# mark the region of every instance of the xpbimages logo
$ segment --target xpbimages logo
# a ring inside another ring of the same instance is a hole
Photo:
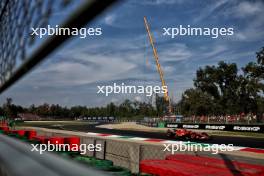
[[[224,27],[220,28],[216,27],[212,28],[206,27],[203,28],[199,27],[193,27],[189,25],[186,26],[180,25],[176,27],[169,27],[163,28],[163,36],[168,36],[172,38],[174,38],[177,36],[208,36],[215,39],[219,37],[220,36],[230,36],[234,35],[234,29],[232,28],[228,28]]]
[[[180,141],[176,144],[164,144],[164,149],[163,151],[169,152],[172,154],[174,154],[178,152],[188,152],[186,151],[193,152],[212,152],[212,154],[217,154],[220,152],[230,152],[238,150],[231,144],[225,145],[227,144],[215,144],[197,143],[189,142],[191,141],[185,142]]]
[[[31,151],[34,152],[38,152],[41,154],[43,154],[43,152],[48,151],[50,152],[55,151],[59,152],[61,151],[65,152],[72,151],[80,151],[80,154],[84,154],[83,155],[87,153],[87,151],[102,151],[102,145],[100,144],[81,144],[79,145],[75,144],[69,145],[71,144],[58,144],[56,141],[56,144],[51,144],[49,140],[47,144],[31,144]]]
[[[109,96],[109,94],[144,94],[147,96],[153,96],[151,95],[156,94],[163,93],[161,94],[167,93],[167,86],[144,86],[138,85],[140,86],[130,85],[125,85],[123,82],[121,85],[117,85],[115,82],[113,85],[101,86],[97,86],[98,89],[97,94],[104,94],[105,96]]]
[[[34,35],[40,37],[38,38],[42,38],[47,35],[49,36],[54,35],[67,35],[80,36],[80,38],[85,38],[88,36],[97,36],[102,35],[102,29],[100,28],[79,28],[81,29],[75,28],[64,28],[60,27],[57,25],[54,27],[49,26],[51,25],[47,25],[47,28],[31,28],[32,32],[30,35]]]

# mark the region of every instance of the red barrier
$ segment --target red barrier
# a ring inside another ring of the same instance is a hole
[[[2,126],[1,125],[0,130],[7,132],[9,131],[9,127],[7,126]]]
[[[19,136],[24,136],[25,134],[25,130],[18,130],[17,133]]]
[[[46,139],[46,141],[47,139],[46,144],[49,140],[50,144],[64,144],[64,137],[50,137]]]
[[[47,144],[49,142],[51,144],[64,144],[64,137],[58,137],[52,136],[54,137],[48,136],[36,136],[32,138],[38,141],[43,144]]]
[[[80,138],[78,137],[65,137],[64,140],[65,144],[69,144],[70,145],[70,149],[73,150],[77,151],[76,150],[76,146],[79,148],[77,148],[79,151],[80,143]]]
[[[34,137],[33,138],[33,139],[41,143],[41,144],[45,144],[47,140],[49,137],[45,136],[36,136]]]
[[[14,134],[18,134],[20,136],[24,136],[25,134],[25,130],[11,130],[10,132]]]
[[[25,137],[26,135],[29,140],[35,139],[34,138],[36,135],[37,137],[37,132],[34,130],[28,130],[26,131],[25,132]]]
[[[259,165],[255,165],[246,163],[238,162],[239,161],[228,160],[223,158],[219,159],[220,158],[213,158],[200,156],[188,155],[179,154],[175,155],[170,155],[166,157],[166,160],[178,161],[191,163],[194,164],[209,167],[213,167],[223,169],[231,170],[235,172],[247,173],[249,175],[255,175],[260,173],[264,174],[264,166]]]

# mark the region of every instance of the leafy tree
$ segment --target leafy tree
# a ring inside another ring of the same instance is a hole
[[[215,106],[214,100],[213,96],[199,89],[187,89],[182,96],[181,102],[180,103],[184,111],[182,113],[187,116],[195,114],[198,115],[202,115],[213,114],[214,111],[216,107]]]
[[[196,73],[196,77],[194,80],[194,84],[195,88],[193,89],[186,90],[183,95],[181,101],[178,105],[182,111],[186,114],[201,114],[201,112],[204,114],[220,114],[238,114],[242,112],[247,113],[251,112],[260,114],[263,113],[264,76],[264,68],[263,64],[264,52],[264,48],[259,52],[257,52],[257,62],[251,62],[241,69],[244,74],[239,74],[239,71],[235,63],[227,63],[220,61],[217,66],[206,66],[203,68],[199,68]],[[207,107],[209,102],[211,104],[211,108]]]
[[[264,47],[262,47],[262,50],[256,53],[257,57],[257,60],[258,64],[259,64],[263,66],[264,64]]]

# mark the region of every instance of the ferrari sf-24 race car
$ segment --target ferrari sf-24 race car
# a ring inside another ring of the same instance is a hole
[[[207,140],[211,139],[211,135],[210,137],[207,133],[203,132],[202,133],[196,132],[190,130],[182,129],[168,129],[167,134],[168,137],[175,138],[180,138],[188,140]]]

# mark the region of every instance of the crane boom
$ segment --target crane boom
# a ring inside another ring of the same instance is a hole
[[[152,35],[150,31],[150,28],[147,21],[146,17],[144,17],[144,22],[146,30],[147,31],[149,40],[152,47],[153,53],[155,59],[158,72],[160,76],[160,81],[161,79],[162,86],[166,86],[167,87],[166,83],[164,79],[164,75],[162,69],[161,70],[161,65],[159,64],[159,60],[157,52],[157,49],[156,49],[154,44]],[[169,103],[169,108],[168,108],[170,113],[171,113],[171,109],[170,100],[168,93],[168,87],[167,90],[164,94],[164,97],[165,101]]]

